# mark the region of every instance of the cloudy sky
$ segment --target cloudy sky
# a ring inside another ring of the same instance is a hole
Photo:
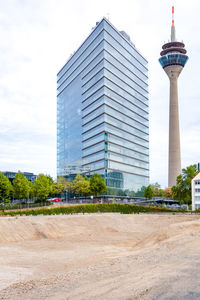
[[[168,79],[158,62],[159,55],[162,44],[170,38],[171,14],[171,6],[175,4],[175,23],[178,40],[184,40],[189,56],[189,60],[179,79],[179,96],[182,167],[196,163],[200,160],[200,83],[199,74],[200,62],[198,58],[200,51],[200,22],[199,18],[200,4],[198,0],[187,1],[183,0],[168,1],[150,0],[99,0],[0,0],[0,121],[0,170],[40,172],[56,177],[56,74],[70,56],[91,32],[91,28],[104,16],[109,17],[110,21],[117,29],[126,31],[136,46],[149,62],[150,135],[150,182],[159,182],[163,187],[167,186],[168,142],[168,124],[169,84]]]

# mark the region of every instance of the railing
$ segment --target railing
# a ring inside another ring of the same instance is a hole
[[[5,204],[1,203],[0,206],[0,211],[9,210],[15,210],[29,208],[37,208],[46,206],[50,206],[52,203],[48,201],[44,202],[38,203],[28,203],[24,204],[20,203],[16,203],[12,204],[13,203]]]

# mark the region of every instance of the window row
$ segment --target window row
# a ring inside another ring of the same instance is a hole
[[[148,139],[148,121],[144,119],[143,120],[143,125],[141,122],[142,120],[139,119],[139,116],[135,115],[137,116],[136,120],[125,115],[116,110],[109,106],[105,105],[102,105],[83,118],[83,130],[84,132],[100,123],[98,117],[104,113],[105,113],[105,117],[100,119],[108,122],[118,127],[144,138],[144,139]]]
[[[145,82],[147,82],[147,78],[149,78],[135,66],[130,61],[125,58],[123,54],[116,50],[111,44],[106,41],[104,41],[104,46],[105,50],[112,54],[113,56],[125,66],[129,69]]]
[[[134,46],[130,45],[130,43],[115,30],[111,25],[104,21],[104,27],[109,33],[111,35],[128,51],[142,64],[145,66],[147,66],[147,60],[136,50]]]
[[[86,66],[92,62],[97,55],[100,55],[102,60],[103,54],[104,42],[101,37],[101,41],[91,48],[91,52],[87,53],[87,57],[85,57],[85,59],[74,65],[72,69],[69,70],[71,71],[66,72],[62,79],[57,83],[58,88],[57,89],[58,93],[68,85],[74,79],[83,71]]]
[[[104,25],[102,21],[89,36],[77,50],[74,54],[67,62],[63,68],[61,69],[57,75],[57,79],[60,80],[64,73],[68,71],[69,69],[77,60],[84,52],[85,50],[86,52],[88,48],[93,41],[103,29],[103,27]]]
[[[128,61],[132,62],[132,64],[138,68],[138,70],[146,75],[147,75],[148,72],[146,67],[142,64],[133,56],[125,49],[121,46],[119,42],[118,42],[106,31],[104,31],[104,36],[105,40],[109,42],[115,49],[121,53],[123,53],[123,55]]]
[[[146,97],[148,97],[148,87],[146,84],[145,88],[141,87],[137,82],[128,76],[127,75],[127,68],[123,68],[125,69],[124,72],[120,69],[117,68],[115,64],[115,66],[110,63],[109,61],[105,60],[105,64],[104,64],[106,69],[107,69],[130,86],[134,89],[137,90]],[[137,78],[136,75],[135,77]],[[138,80],[139,82],[139,79]]]
[[[114,83],[110,80],[106,78],[104,78],[104,83],[107,88],[113,91],[117,94],[131,102],[141,108],[145,110],[148,106],[148,102],[144,103],[142,97],[139,97],[138,99],[137,95],[131,94],[126,91],[123,87],[120,87]]]
[[[140,86],[144,88],[144,89],[148,91],[148,90],[147,77],[145,81],[138,77],[137,71],[137,73],[130,70],[126,64],[126,66],[122,64],[122,62],[117,60],[112,54],[107,51],[105,51],[104,54],[105,61],[109,63],[109,65],[115,66],[116,68],[128,76],[131,80],[135,82]]]

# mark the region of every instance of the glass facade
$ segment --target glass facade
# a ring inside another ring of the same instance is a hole
[[[97,172],[104,177],[110,193],[120,193],[121,191],[136,192],[149,183],[149,128],[148,105],[148,68],[146,59],[140,54],[133,44],[110,23],[107,19],[103,18],[97,25],[89,36],[67,62],[57,75],[57,176],[67,176],[73,165],[83,173],[89,176]]]

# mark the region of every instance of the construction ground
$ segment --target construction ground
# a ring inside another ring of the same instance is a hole
[[[164,214],[150,214],[128,215],[107,213],[103,214],[92,214],[64,216],[48,216],[0,217],[0,299],[24,300],[39,299],[57,300],[78,299],[113,300],[124,299],[128,300],[139,299],[157,299],[161,300],[188,299],[200,299],[200,216]]]

